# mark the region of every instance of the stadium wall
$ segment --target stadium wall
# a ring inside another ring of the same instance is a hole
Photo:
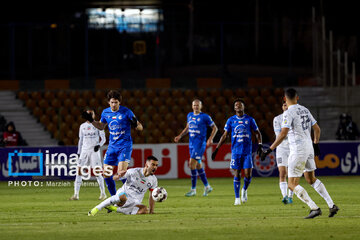
[[[73,179],[76,171],[77,151],[77,147],[38,147],[2,148],[0,150],[1,168],[0,177],[0,181],[15,180],[66,180]],[[153,155],[157,156],[159,160],[159,167],[156,174],[158,178],[163,179],[190,178],[190,171],[187,165],[187,161],[189,158],[188,144],[136,144],[133,146],[132,159],[129,167],[143,167],[147,155]],[[352,142],[324,142],[320,144],[321,152],[320,158],[316,158],[317,170],[317,175],[360,175],[360,141]],[[232,177],[231,173],[229,169],[229,165],[231,158],[231,144],[224,144],[217,154],[217,159],[211,161],[211,154],[215,147],[214,145],[206,149],[203,159],[206,171],[208,177]],[[278,176],[275,158],[275,153],[270,154],[262,163],[257,155],[253,152],[254,166],[253,176],[258,177]],[[106,147],[102,147],[102,154],[104,155],[106,151]],[[254,152],[258,146],[254,146]]]

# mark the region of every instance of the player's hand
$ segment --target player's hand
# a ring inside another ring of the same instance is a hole
[[[270,148],[265,151],[262,150],[260,154],[261,161],[264,161],[267,155],[271,153],[272,151]]]
[[[208,139],[207,142],[206,146],[209,147],[213,142],[213,140],[212,139]]]
[[[180,136],[176,136],[174,139],[174,142],[178,143],[181,138]]]
[[[113,179],[114,181],[118,181],[120,179],[120,175],[116,174],[114,176],[113,174]]]
[[[314,144],[316,143],[313,143],[314,153],[315,156],[320,156],[321,152],[320,153],[320,148],[318,143]]]
[[[217,154],[218,150],[218,148],[216,148],[214,152],[213,152],[211,156],[212,160],[214,160]]]
[[[94,120],[91,113],[88,113],[87,111],[83,111],[85,112],[82,112],[82,118],[83,118],[91,123],[94,121]]]
[[[101,145],[97,145],[94,147],[94,151],[97,152],[99,150],[100,146]]]
[[[261,155],[261,152],[263,152],[263,145],[262,144],[258,144],[257,153],[256,151],[257,155],[261,156],[259,155]]]

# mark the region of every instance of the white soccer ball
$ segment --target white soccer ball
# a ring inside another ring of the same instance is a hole
[[[152,192],[152,197],[154,201],[158,202],[162,202],[166,200],[167,198],[167,192],[165,188],[161,187],[159,187],[155,188]]]

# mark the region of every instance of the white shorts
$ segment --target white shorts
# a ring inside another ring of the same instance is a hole
[[[126,215],[136,215],[139,209],[139,208],[135,206],[139,205],[143,205],[137,199],[131,198],[128,196],[127,195],[127,199],[126,203],[123,206],[119,207],[121,212],[122,213]],[[117,190],[116,195],[118,195],[124,192],[122,188],[121,188]]]
[[[288,150],[284,150],[280,148],[278,149],[276,149],[276,158],[277,166],[279,167],[281,166],[288,167],[288,160],[290,153],[290,151]]]
[[[82,151],[78,160],[77,165],[79,167],[89,166],[93,168],[93,167],[98,166],[102,167],[101,157],[100,155],[100,151],[95,152],[92,150],[88,151]]]
[[[304,172],[310,172],[316,170],[316,166],[314,158],[314,154],[312,150],[307,153],[302,154],[294,153],[290,153],[288,160],[288,177],[301,177]]]

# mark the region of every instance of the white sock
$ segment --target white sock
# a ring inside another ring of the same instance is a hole
[[[101,195],[105,195],[104,180],[105,179],[101,176],[97,176],[96,178],[99,185],[100,191],[101,191]]]
[[[119,196],[118,195],[114,195],[110,197],[105,200],[95,207],[100,210],[107,206],[116,204],[116,203],[120,202]]]
[[[293,197],[294,192],[293,191],[289,189],[288,196],[289,198],[293,198]]]
[[[315,210],[319,208],[318,207],[316,204],[310,197],[305,189],[299,185],[297,185],[294,190],[294,192],[300,200],[301,200],[309,206],[311,210]]]
[[[74,186],[74,195],[79,196],[79,193],[82,182],[82,176],[78,175],[77,174],[75,179]]]
[[[328,193],[323,183],[318,179],[311,185],[319,194],[327,203],[330,209],[331,208],[332,208],[334,204],[333,200],[332,199]]]
[[[285,197],[287,194],[287,190],[288,186],[287,182],[280,182],[279,184],[282,196]]]

